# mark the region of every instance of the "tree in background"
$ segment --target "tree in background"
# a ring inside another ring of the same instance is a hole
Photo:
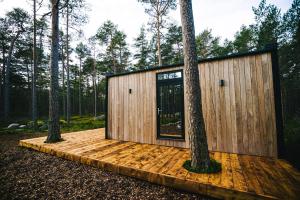
[[[158,65],[158,59],[157,50],[157,46],[156,37],[153,35],[150,40],[149,43],[149,61],[150,65],[154,66]]]
[[[177,6],[177,4],[176,0],[138,0],[138,2],[141,2],[145,7],[145,11],[150,17],[151,18],[149,22],[150,28],[156,36],[157,53],[158,61],[158,65],[162,65],[161,44],[162,30],[164,27],[166,22],[165,18],[170,10],[175,10]]]
[[[86,6],[85,0],[65,0],[66,10],[64,14],[65,14],[66,20],[66,50],[67,48],[66,55],[66,59],[67,79],[67,110],[67,121],[68,125],[70,123],[71,113],[70,84],[70,79],[69,60],[70,62],[69,55],[70,54],[69,47],[69,41],[70,43],[69,34],[69,30],[70,26],[79,26],[87,22],[87,18],[83,11],[84,8],[85,10],[85,4]],[[70,21],[71,19],[71,23],[70,25]]]
[[[67,51],[65,43],[66,39],[66,38],[63,31],[60,31],[60,41],[59,39],[60,45],[60,57],[62,65],[62,75],[61,73],[62,84],[61,91],[62,89],[61,95],[62,93],[62,104],[63,116],[66,121],[66,103],[65,80],[65,76],[66,66],[65,62],[66,58],[65,52]]]
[[[51,14],[52,14],[51,27],[52,31],[51,38],[51,44],[50,67],[50,80],[49,103],[49,117],[48,136],[45,142],[49,143],[56,142],[61,140],[59,120],[59,90],[58,71],[59,65],[58,67],[59,51],[59,0],[51,0],[51,5],[52,9]]]
[[[93,82],[94,98],[94,116],[96,119],[97,115],[97,76],[96,59],[96,39],[95,37],[91,37],[90,39],[89,37],[89,44],[93,53]]]
[[[162,45],[161,50],[162,48],[162,59],[165,64],[170,64],[179,63],[183,61],[183,51],[182,32],[182,27],[180,26],[178,26],[174,23],[170,23],[167,28],[167,32],[165,35],[165,41]]]
[[[281,21],[281,16],[280,11],[276,6],[271,4],[267,5],[265,0],[261,0],[260,4],[259,5],[257,9],[253,7],[253,11],[255,16],[255,22],[256,22],[253,27],[255,32],[256,47],[259,49],[264,48],[267,44],[276,43],[279,41],[279,37],[282,33],[282,31],[280,27]]]
[[[145,69],[149,64],[149,47],[148,42],[146,36],[145,28],[143,25],[140,30],[140,32],[137,38],[134,39],[134,43],[133,45],[136,50],[136,52],[133,56],[133,58],[137,60],[137,64],[136,62],[135,67],[137,69]]]
[[[86,56],[90,54],[90,50],[88,49],[87,45],[86,45],[81,42],[77,45],[77,46],[75,50],[76,53],[79,59],[79,92],[78,90],[79,96],[79,103],[78,101],[79,107],[79,115],[81,118],[82,114],[82,104],[81,100],[82,96],[81,91],[81,87],[82,75],[81,77],[82,69],[82,61]]]
[[[117,31],[115,36],[113,39],[112,43],[114,48],[115,48],[118,66],[117,69],[118,69],[117,72],[124,72],[129,63],[129,60],[130,52],[128,48],[128,43],[127,45],[126,39],[127,37],[125,33],[121,31]]]
[[[13,55],[13,51],[15,46],[16,41],[19,39],[20,35],[24,33],[26,31],[26,27],[28,24],[29,18],[29,14],[25,11],[19,8],[16,8],[12,11],[7,13],[6,18],[6,22],[8,25],[7,29],[8,37],[10,41],[7,58],[6,59],[5,80],[4,102],[4,120],[8,120],[10,112],[10,90],[11,84],[10,86],[11,65],[11,60]]]
[[[32,115],[33,127],[33,131],[36,131],[37,129],[37,104],[36,85],[36,80],[37,62],[37,49],[36,44],[37,28],[36,11],[37,13],[36,4],[36,0],[33,0],[33,54],[32,52],[33,59],[32,78],[32,99],[31,98],[32,104]]]
[[[114,73],[121,72],[125,70],[126,65],[128,65],[128,60],[130,53],[128,49],[128,45],[126,42],[126,34],[121,31],[119,31],[117,25],[113,24],[112,22],[108,20],[101,25],[96,34],[95,37],[99,42],[101,46],[105,49],[105,52],[101,53],[100,56],[107,67],[108,70],[114,72]]]
[[[197,58],[196,47],[194,24],[192,6],[191,0],[180,0],[180,8],[182,27],[183,38],[184,54],[184,69],[186,89],[187,102],[188,114],[188,127],[187,131],[190,138],[191,158],[191,167],[194,169],[202,169],[206,170],[211,166],[210,160],[207,141],[204,121],[202,109],[200,87],[199,78],[199,74]]]
[[[1,50],[1,60],[2,66],[1,64],[0,85],[0,114],[3,114],[4,100],[4,96],[3,92],[5,80],[6,62],[6,56],[9,46],[9,40],[8,35],[6,31],[8,30],[8,25],[6,21],[8,19],[4,18],[0,18],[0,32]]]
[[[294,0],[291,7],[283,16],[283,22],[282,26],[284,33],[281,42],[279,50],[279,61],[282,84],[283,99],[283,103],[284,107],[283,110],[285,121],[296,119],[300,117],[300,102],[299,104],[300,92],[300,0]]]
[[[198,57],[203,58],[201,59],[210,57],[219,56],[220,46],[220,38],[218,37],[214,37],[212,34],[212,30],[205,29],[205,30],[200,33],[196,36],[196,43],[197,53]]]
[[[246,27],[245,25],[242,25],[239,31],[235,33],[234,38],[234,40],[232,44],[233,46],[233,50],[231,51],[238,52],[245,52],[253,50],[255,46],[254,33],[253,26]]]

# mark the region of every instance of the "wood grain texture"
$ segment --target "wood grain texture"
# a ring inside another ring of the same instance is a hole
[[[46,137],[35,138],[20,141],[19,145],[49,154],[118,173],[124,175],[137,178],[154,183],[222,199],[298,199],[300,190],[300,173],[285,161],[272,158],[211,151],[210,156],[218,161],[222,163],[222,171],[215,174],[197,174],[189,172],[182,167],[182,165],[186,159],[190,159],[190,153],[188,149],[184,148],[121,141],[108,139],[104,139],[105,129],[96,129],[92,130],[62,134],[64,141],[52,144],[48,144],[44,143]]]
[[[200,83],[202,98],[202,105],[209,150],[243,154],[277,157],[277,145],[273,83],[272,72],[271,53],[265,53],[263,54],[240,57],[202,63],[199,64]],[[189,148],[189,137],[186,132],[185,141],[167,140],[157,140],[156,102],[156,73],[181,69],[184,67],[175,67],[175,68],[155,70],[121,76],[113,77],[109,79],[108,105],[108,132],[109,138],[144,143]],[[219,80],[224,80],[225,85],[222,88],[219,84]],[[188,118],[185,114],[185,124],[188,124]],[[129,89],[133,90],[129,95]],[[185,111],[188,109],[185,103]]]

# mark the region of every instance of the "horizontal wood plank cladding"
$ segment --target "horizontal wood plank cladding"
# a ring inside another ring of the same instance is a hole
[[[200,82],[202,97],[202,104],[209,149],[215,151],[254,155],[277,157],[277,145],[276,126],[272,69],[271,53],[262,53],[264,54],[253,55],[199,63]],[[157,139],[156,102],[156,73],[165,71],[182,70],[183,66],[179,67],[167,68],[124,75],[109,78],[108,90],[108,138],[136,142],[189,148],[189,138],[187,134],[188,127],[185,127],[186,132],[185,141],[171,140],[161,140]],[[186,113],[188,109],[185,103],[185,124],[188,124],[188,117]],[[224,80],[224,86],[220,86],[220,80]]]

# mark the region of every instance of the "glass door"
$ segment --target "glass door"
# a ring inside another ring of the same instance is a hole
[[[176,71],[160,73],[157,74],[157,128],[158,138],[180,139],[184,139],[184,111],[183,107],[184,105],[183,98],[184,100],[183,89],[183,79],[182,70],[180,71]]]

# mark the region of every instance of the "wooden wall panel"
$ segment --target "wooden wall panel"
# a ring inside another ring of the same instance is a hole
[[[202,98],[202,104],[209,150],[217,151],[256,155],[277,157],[277,142],[275,116],[274,96],[272,74],[271,53],[265,53],[258,55],[254,55],[200,63],[199,66],[200,83]],[[157,139],[156,102],[156,73],[181,69],[184,67],[172,67],[174,68],[156,70],[113,77],[109,78],[108,105],[108,137],[121,140],[189,148],[188,126],[187,106],[185,103],[185,128],[186,132],[185,141],[165,140],[161,140]],[[219,84],[219,80],[224,80],[225,84],[222,88]],[[131,88],[132,93],[128,94]],[[187,101],[185,94],[184,100]]]

